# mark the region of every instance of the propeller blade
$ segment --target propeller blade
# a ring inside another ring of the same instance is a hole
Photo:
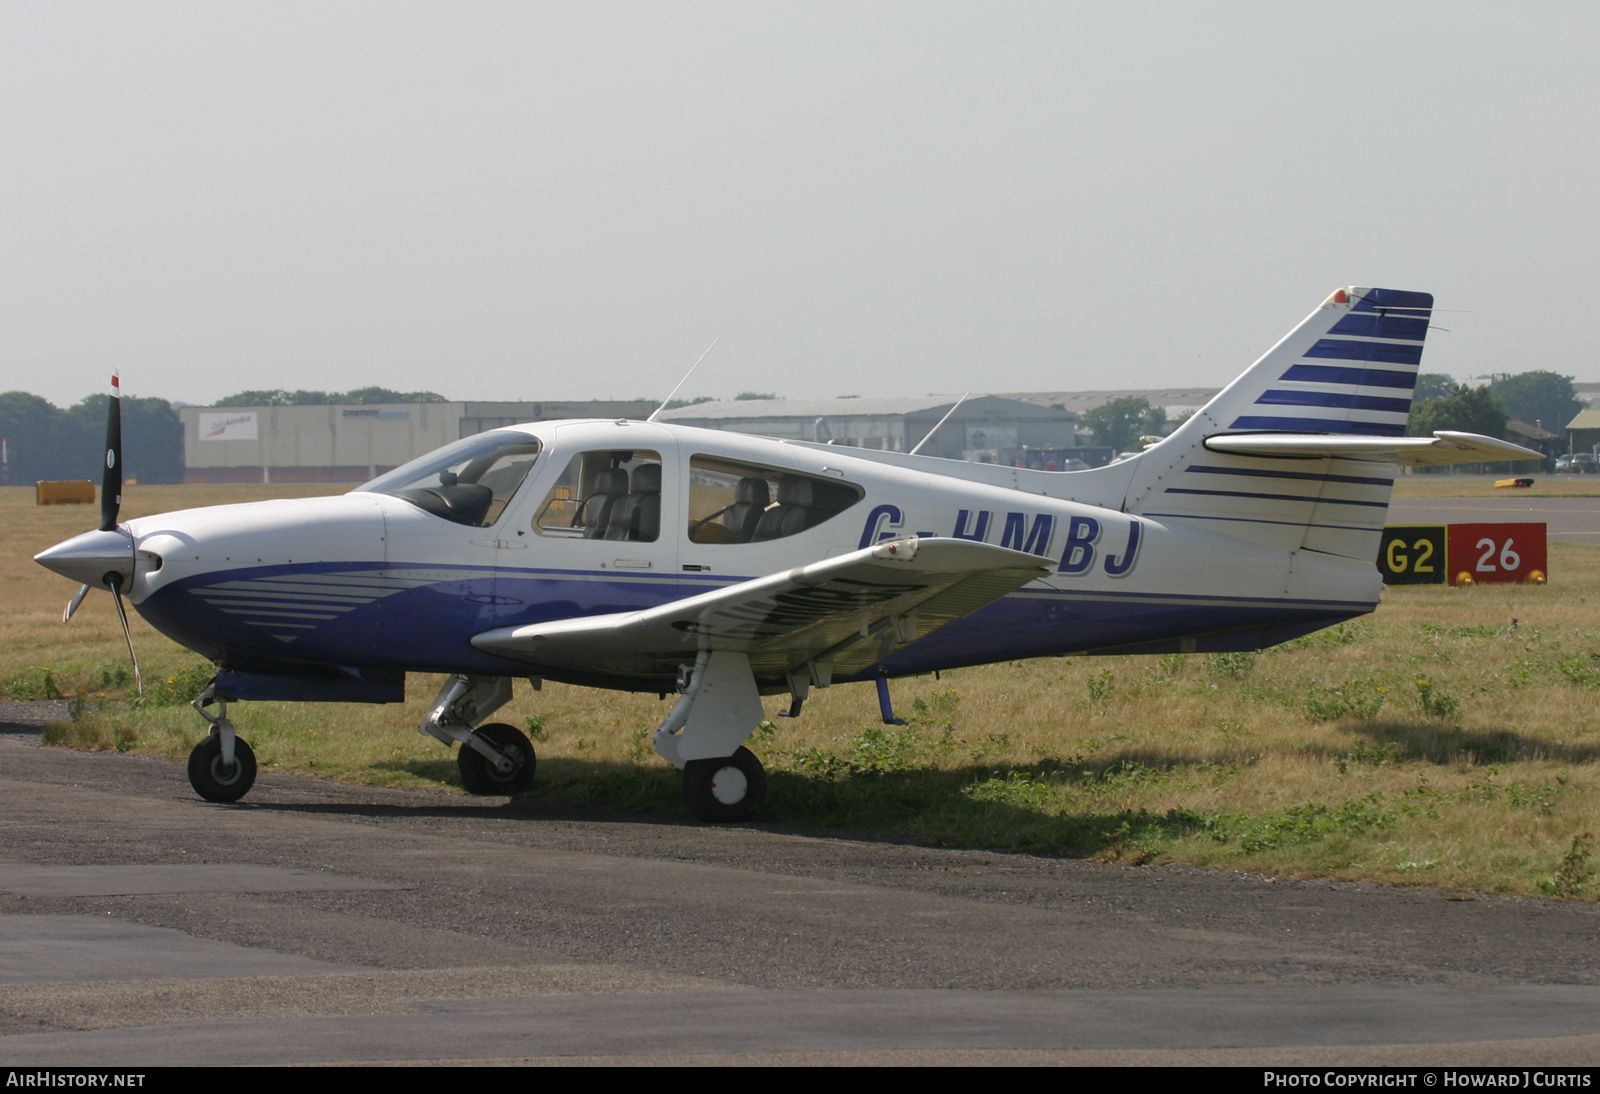
[[[131,632],[122,599],[121,590],[121,581],[119,575],[108,575],[108,578],[118,614],[126,640],[133,668],[138,694],[142,697],[142,678],[131,638]]]
[[[64,611],[62,619],[63,624],[67,623],[81,604],[90,589],[89,584],[83,584],[69,601]]]
[[[100,531],[116,531],[120,509],[123,480],[119,376],[115,371],[112,378],[107,422],[101,499],[102,519]]]

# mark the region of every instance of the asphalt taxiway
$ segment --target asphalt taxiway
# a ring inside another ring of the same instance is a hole
[[[243,804],[215,807],[193,797],[180,765],[146,757],[38,747],[38,709],[0,703],[0,1041],[9,1065],[127,1066],[169,1064],[480,1061],[544,1063],[1145,1063],[1600,1064],[1600,911],[1594,905],[1481,898],[1170,867],[1128,868],[753,825],[717,828],[684,820],[427,792],[374,790],[266,773]]]
[[[1389,525],[1482,523],[1545,523],[1548,539],[1587,544],[1600,544],[1600,497],[1556,497],[1532,498],[1509,491],[1505,496],[1449,498],[1396,498],[1391,501],[1385,523]]]

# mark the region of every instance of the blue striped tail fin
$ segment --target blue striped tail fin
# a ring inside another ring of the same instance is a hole
[[[1375,559],[1395,471],[1390,465],[1361,460],[1272,458],[1207,451],[1205,439],[1220,434],[1261,432],[1372,437],[1404,436],[1433,303],[1431,294],[1375,288],[1339,289],[1289,334],[1166,439],[1141,454],[1126,496],[1125,509],[1155,518],[1198,523],[1236,538],[1366,560]]]

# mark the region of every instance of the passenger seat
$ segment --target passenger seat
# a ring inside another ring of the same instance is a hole
[[[627,495],[628,483],[627,471],[619,468],[602,470],[596,477],[595,491],[582,501],[578,514],[584,539],[598,539],[606,537],[612,515],[618,505]]]
[[[642,542],[653,542],[659,537],[661,504],[660,499],[662,473],[660,464],[643,464],[632,471],[630,493],[613,508],[604,538],[608,540],[628,540]]]
[[[810,524],[809,506],[813,503],[813,486],[811,480],[796,476],[785,476],[779,481],[777,505],[765,511],[761,517],[753,537],[754,541],[763,541],[786,537],[804,531]]]

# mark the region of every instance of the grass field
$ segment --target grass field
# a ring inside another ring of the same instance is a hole
[[[1550,543],[1550,585],[1390,588],[1376,614],[1260,654],[1066,659],[1003,664],[896,683],[894,696],[906,728],[881,726],[872,689],[856,684],[815,693],[801,720],[773,719],[750,742],[773,774],[764,820],[895,834],[946,844],[1081,855],[1126,863],[1165,861],[1482,892],[1595,900],[1600,745],[1600,547]],[[0,687],[10,698],[71,697],[76,720],[48,731],[52,742],[184,757],[206,727],[184,703],[209,670],[136,619],[133,626],[151,696],[132,704],[121,633],[105,595],[94,593],[67,628],[58,619],[71,585],[30,562],[30,554],[97,523],[94,510],[33,507],[31,490],[0,490],[0,574],[5,578],[8,644],[0,654]],[[529,729],[541,754],[535,797],[655,811],[679,812],[677,773],[653,755],[647,736],[668,708],[654,697],[611,694],[548,684],[539,694],[519,682],[514,703],[495,717]],[[413,676],[404,707],[241,704],[233,713],[264,768],[390,786],[458,786],[452,754],[414,729],[440,680]],[[295,492],[283,487],[131,487],[125,515]]]

